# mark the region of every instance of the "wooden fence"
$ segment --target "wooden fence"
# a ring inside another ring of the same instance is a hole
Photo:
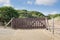
[[[26,29],[37,28],[46,28],[46,22],[45,18],[14,18],[11,23],[11,26],[14,28],[22,28]]]

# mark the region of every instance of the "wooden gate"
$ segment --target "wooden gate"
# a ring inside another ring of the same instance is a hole
[[[46,22],[45,18],[17,18],[13,19],[11,23],[13,28],[22,28],[26,29],[29,28],[27,29],[38,28],[46,28]]]

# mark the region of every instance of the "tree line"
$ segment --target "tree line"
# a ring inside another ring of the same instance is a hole
[[[9,22],[7,21],[12,20],[10,19],[14,17],[15,18],[33,18],[42,17],[46,16],[42,13],[37,11],[33,11],[21,10],[17,10],[12,7],[8,7],[4,6],[5,7],[0,7],[0,21],[5,22]]]
[[[23,10],[17,10],[12,7],[3,6],[5,7],[0,7],[0,22],[8,22],[12,19],[11,18],[15,17],[13,18],[35,18],[46,17],[50,19],[53,17],[56,18],[54,17],[60,16],[60,14],[50,15],[50,14],[47,16],[46,16],[42,13],[37,11],[33,11]]]

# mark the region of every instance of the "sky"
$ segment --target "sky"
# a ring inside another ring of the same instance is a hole
[[[0,0],[0,7],[5,6],[11,6],[15,8],[16,9],[22,10],[25,9],[31,11],[37,11],[41,12],[46,15],[51,14],[53,14],[60,13],[60,0]]]

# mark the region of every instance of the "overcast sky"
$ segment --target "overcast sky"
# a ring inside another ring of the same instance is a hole
[[[20,10],[24,9],[29,10],[39,11],[46,15],[49,14],[51,14],[60,13],[60,0],[0,0],[0,7],[3,6],[11,6],[15,8],[16,9],[20,9]]]

